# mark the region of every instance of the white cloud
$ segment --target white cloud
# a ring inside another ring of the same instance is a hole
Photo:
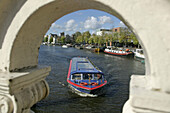
[[[71,19],[70,20],[66,22],[65,27],[65,31],[73,31],[71,30],[75,31],[78,25],[75,23],[75,20]]]
[[[84,28],[87,29],[97,29],[102,26],[100,24],[97,20],[97,18],[96,18],[92,16],[93,17],[88,17],[88,18],[84,23]]]
[[[60,25],[62,24],[53,23],[51,26],[50,31],[53,32],[63,32],[61,31],[69,33],[79,31],[91,30],[90,31],[102,28],[104,28],[103,25],[108,24],[106,23],[113,24],[113,22],[111,18],[112,17],[106,16],[101,16],[97,17],[91,16],[92,17],[88,17],[85,21],[78,22],[80,21],[77,22],[73,19],[71,19],[67,21],[64,24]]]
[[[63,29],[63,27],[57,24],[53,23],[51,26],[51,29]]]
[[[109,23],[113,23],[113,22],[110,17],[106,16],[102,16],[98,17],[99,19],[99,23],[102,24]]]
[[[113,24],[113,22],[110,17],[106,16],[101,16],[97,18],[92,16],[90,17],[88,17],[86,21],[85,19],[84,26],[85,29],[90,29],[88,30],[92,29],[93,30],[101,28],[102,26],[103,25],[107,23],[109,23]]]

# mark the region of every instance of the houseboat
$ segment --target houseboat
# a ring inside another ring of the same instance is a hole
[[[133,56],[135,54],[133,52],[128,49],[124,50],[122,49],[118,49],[106,48],[104,51],[105,53],[113,55],[122,56]]]
[[[88,58],[80,57],[75,57],[70,60],[70,64],[67,79],[68,85],[72,90],[73,91],[81,96],[92,96],[90,97],[101,95],[105,92],[104,86],[107,84],[107,80],[105,80],[103,72],[96,67]]]

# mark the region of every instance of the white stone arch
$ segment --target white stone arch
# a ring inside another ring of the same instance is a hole
[[[144,106],[144,104],[139,105],[135,103],[139,98],[136,91],[133,86],[140,91],[152,93],[154,93],[156,97],[158,92],[161,96],[165,93],[168,97],[170,90],[169,83],[166,82],[170,79],[170,57],[169,59],[170,51],[169,37],[170,29],[170,2],[167,0],[145,0],[141,1],[131,0],[126,1],[124,0],[47,0],[49,1],[43,0],[36,1],[34,0],[13,1],[7,0],[2,0],[0,3],[0,17],[7,17],[0,19],[0,24],[4,25],[0,31],[1,46],[0,51],[0,70],[3,72],[7,72],[18,71],[23,68],[34,67],[38,65],[38,49],[42,40],[43,36],[49,28],[52,23],[59,18],[67,14],[78,10],[91,9],[95,9],[104,11],[109,13],[117,17],[125,23],[137,36],[142,46],[145,50],[146,62],[146,77],[133,77],[130,90],[131,92],[130,104],[135,110],[135,107],[142,109],[141,108],[162,111],[166,108],[155,108],[151,105]],[[141,103],[145,103],[144,99],[143,101],[138,101]],[[167,107],[165,111],[170,110]],[[152,102],[152,99],[149,101]]]

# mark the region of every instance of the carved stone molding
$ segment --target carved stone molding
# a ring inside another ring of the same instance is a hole
[[[21,111],[22,113],[24,109],[25,111],[26,110],[33,106],[34,104],[48,96],[49,89],[44,80],[43,80],[39,82],[31,85],[30,86],[19,91],[14,94],[15,96],[15,100],[17,104],[18,105],[19,105],[17,109],[19,110],[23,110]]]
[[[12,100],[9,96],[0,94],[0,113],[12,113],[13,112],[13,108],[14,108]]]
[[[49,87],[45,79],[51,69],[52,68],[41,66],[39,66],[33,69],[21,70],[23,71],[12,73],[0,73],[0,113],[29,113],[31,112],[30,109],[34,104],[41,100],[45,98],[49,95]]]

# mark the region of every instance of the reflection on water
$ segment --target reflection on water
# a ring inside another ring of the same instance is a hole
[[[48,65],[52,67],[52,70],[46,80],[47,80],[48,83],[50,88],[50,95],[45,99],[41,101],[34,106],[32,108],[33,111],[37,113],[77,113],[81,112],[86,113],[121,113],[122,107],[125,102],[128,98],[129,90],[128,92],[129,86],[130,75],[135,74],[140,75],[145,73],[145,69],[144,64],[131,58],[115,56],[110,55],[102,53],[93,53],[89,51],[85,50],[80,50],[73,48],[64,49],[59,46],[42,46],[40,47],[39,58],[39,64],[42,65]],[[89,58],[99,69],[103,71],[108,82],[105,95],[100,96],[92,98],[88,97],[81,97],[78,95],[69,91],[66,80],[69,66],[70,60],[72,57],[76,57],[78,56],[89,57]]]

